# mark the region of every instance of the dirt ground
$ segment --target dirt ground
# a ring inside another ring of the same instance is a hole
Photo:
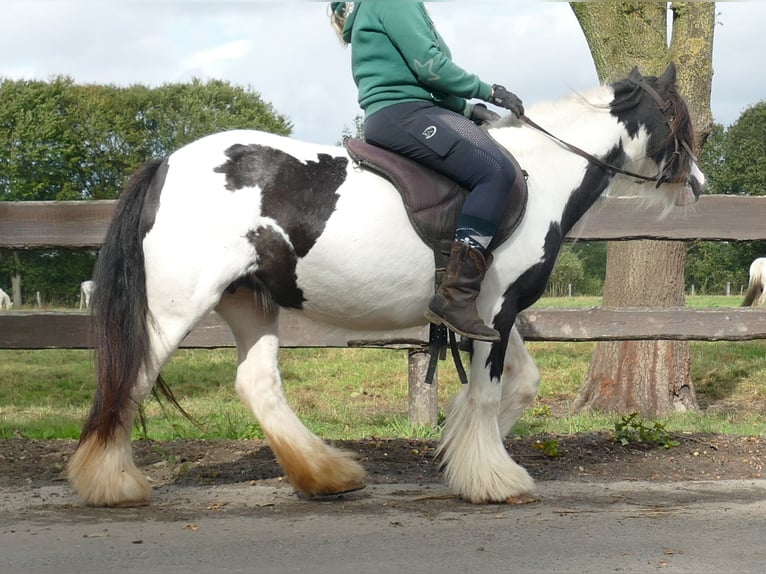
[[[710,435],[672,435],[679,445],[666,449],[661,446],[636,443],[625,446],[615,443],[611,433],[585,433],[568,436],[511,437],[505,440],[509,453],[539,481],[616,481],[629,480],[686,481],[764,478],[766,459],[766,438]],[[255,483],[282,483],[284,479],[269,447],[262,441],[184,441],[166,442],[134,441],[135,460],[155,486],[165,485],[186,486],[221,485],[251,481]],[[368,484],[424,483],[442,482],[435,455],[436,442],[427,440],[369,440],[339,441],[334,444],[356,453],[368,472]],[[0,488],[25,486],[33,489],[65,481],[64,468],[75,447],[75,441],[8,439],[0,441]],[[557,456],[549,456],[554,445],[558,451]]]

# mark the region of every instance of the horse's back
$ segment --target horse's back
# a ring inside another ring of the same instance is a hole
[[[751,263],[749,272],[751,276],[762,275],[766,275],[766,257],[757,258]]]
[[[281,151],[302,161],[315,160],[318,154],[326,154],[332,156],[345,156],[345,150],[340,146],[332,146],[313,143],[273,133],[258,130],[242,129],[235,129],[218,132],[207,135],[184,146],[170,155],[171,166],[174,161],[197,161],[201,159],[205,165],[205,159],[212,158],[219,158],[228,150],[235,146],[259,146]]]

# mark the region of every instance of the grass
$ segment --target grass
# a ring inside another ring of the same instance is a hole
[[[280,365],[288,401],[307,426],[321,436],[331,439],[352,439],[372,437],[438,437],[438,429],[413,427],[407,419],[407,360],[405,351],[362,349],[282,349]],[[93,353],[80,350],[0,350],[0,439],[18,436],[44,439],[77,437],[93,394]],[[163,371],[181,405],[194,417],[196,426],[169,407],[150,400],[145,403],[146,433],[138,427],[134,436],[156,439],[192,438],[231,439],[262,437],[261,429],[233,391],[237,355],[233,349],[183,350],[176,353]],[[692,343],[692,377],[702,412],[676,414],[661,421],[669,431],[707,432],[744,435],[766,435],[766,341]],[[571,407],[588,368],[595,343],[534,342],[527,344],[541,371],[542,379],[538,397],[512,432],[520,434],[552,433],[565,434],[598,430],[613,430],[619,415],[575,414]],[[453,365],[447,361],[440,363],[439,380],[440,410],[461,388]],[[700,296],[687,299],[689,307],[738,307],[741,298]],[[600,305],[599,297],[542,299],[537,306],[587,307]]]

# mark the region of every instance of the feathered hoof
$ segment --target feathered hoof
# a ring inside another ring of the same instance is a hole
[[[318,439],[311,446],[312,452],[300,451],[289,443],[276,440],[271,436],[270,444],[291,485],[303,496],[309,498],[331,496],[355,491],[365,488],[366,484],[364,480],[366,473],[362,466],[355,460],[352,453],[331,447]]]
[[[524,504],[536,501],[534,481],[525,469],[508,458],[501,464],[501,471],[490,471],[480,472],[477,467],[470,469],[462,468],[462,473],[455,472],[456,469],[447,467],[445,471],[448,486],[459,496],[465,500],[474,504]]]
[[[121,507],[140,506],[148,504],[152,488],[133,462],[129,442],[127,448],[115,446],[110,443],[103,444],[92,437],[80,444],[67,465],[67,473],[70,483],[84,503],[91,506]]]

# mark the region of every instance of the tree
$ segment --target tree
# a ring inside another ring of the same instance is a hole
[[[719,124],[715,124],[700,156],[700,164],[708,180],[708,192],[713,194],[750,195],[766,195],[766,111],[766,101],[762,101],[745,110],[728,129]],[[752,242],[695,242],[689,245],[687,256],[686,276],[687,289],[691,284],[701,293],[722,293],[729,282],[737,289],[747,283],[749,266],[753,259],[766,255],[766,241]]]
[[[357,114],[354,118],[354,126],[353,130],[346,126],[343,127],[341,141],[338,142],[338,145],[342,145],[342,142],[345,138],[350,137],[364,140],[364,114]]]
[[[723,147],[724,160],[720,176],[721,180],[719,186],[731,194],[760,195],[766,195],[766,130],[766,100],[747,108],[727,131]]]
[[[671,60],[678,64],[679,82],[690,108],[701,144],[712,127],[710,100],[712,77],[712,45],[715,3],[672,3],[673,24],[671,42],[667,41],[668,4],[664,2],[587,2],[570,4],[581,25],[592,52],[599,77],[604,82],[626,75],[635,64],[643,73],[660,74]],[[675,410],[698,409],[690,374],[691,357],[688,342],[666,341],[597,342],[589,370],[575,405],[580,410],[598,410],[625,414],[636,411],[643,416],[662,416]],[[629,241],[609,243],[603,302],[608,307],[666,307],[684,305],[684,282],[685,244],[678,242],[656,241]]]
[[[568,295],[568,285],[575,286],[584,279],[584,270],[583,263],[573,249],[571,245],[564,245],[560,251],[548,282],[546,290],[548,295],[554,297]]]

